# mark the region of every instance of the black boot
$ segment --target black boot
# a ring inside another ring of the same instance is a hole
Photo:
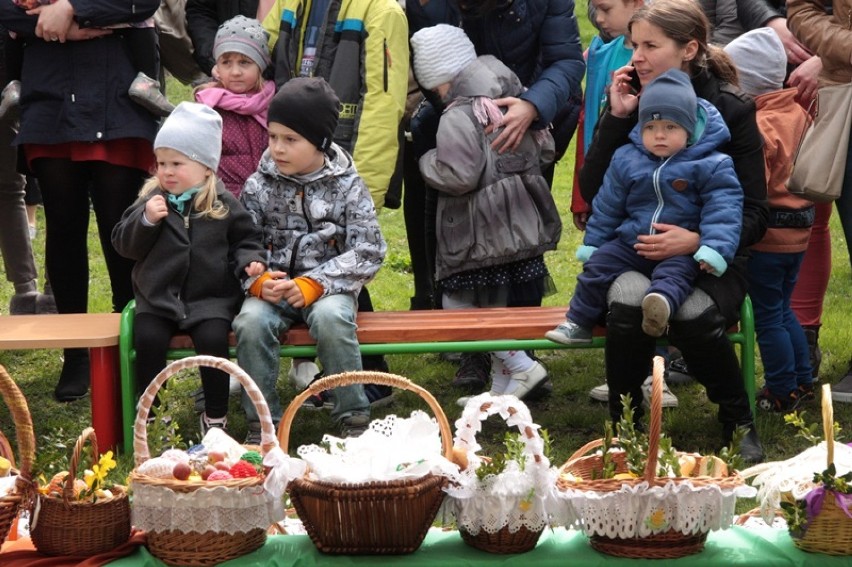
[[[739,427],[747,429],[746,433],[740,442],[739,453],[743,461],[749,465],[759,463],[763,461],[765,456],[763,448],[758,436],[755,425],[751,422],[737,426],[732,424],[725,424],[723,427],[723,437],[724,445],[730,445],[735,428]]]
[[[90,380],[90,367],[88,351],[86,349],[70,348],[64,350],[64,361],[59,380],[54,391],[54,398],[60,402],[70,402],[84,397],[88,391]]]
[[[810,363],[812,367],[812,376],[814,381],[819,381],[819,372],[822,356],[818,341],[820,325],[814,325],[812,326],[803,326],[803,330],[808,343]]]

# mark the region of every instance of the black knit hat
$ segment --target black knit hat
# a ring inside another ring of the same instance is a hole
[[[279,90],[272,99],[268,112],[268,122],[275,122],[291,128],[313,144],[321,151],[326,151],[331,144],[338,121],[340,105],[339,99],[323,78],[298,77],[290,79]]]

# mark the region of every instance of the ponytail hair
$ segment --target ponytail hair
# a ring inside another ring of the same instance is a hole
[[[682,46],[694,40],[698,45],[696,57],[689,62],[689,70],[691,77],[705,69],[722,81],[738,86],[739,84],[736,68],[729,56],[720,48],[709,43],[710,31],[710,24],[704,11],[696,0],[656,0],[639,8],[633,15],[628,25],[628,30],[632,30],[632,25],[638,21],[644,21],[658,27],[666,36]]]

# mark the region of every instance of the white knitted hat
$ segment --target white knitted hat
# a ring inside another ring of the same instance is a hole
[[[421,29],[410,38],[414,56],[413,60],[415,77],[420,85],[426,89],[432,89],[451,80],[477,57],[474,46],[461,28],[445,24],[438,25]]]
[[[747,94],[755,96],[783,88],[787,65],[787,59],[784,45],[774,30],[767,27],[752,30],[736,38],[724,47],[724,51],[730,56],[737,68],[738,72],[740,87]]]
[[[215,171],[217,170],[221,155],[222,135],[222,118],[215,110],[203,104],[185,101],[180,103],[164,122],[157,134],[153,145],[154,149],[167,148],[175,150]]]

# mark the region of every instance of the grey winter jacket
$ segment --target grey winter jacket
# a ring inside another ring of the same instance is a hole
[[[421,173],[428,184],[438,190],[436,278],[440,280],[460,272],[532,258],[555,248],[561,235],[561,221],[547,183],[541,174],[541,167],[554,160],[553,140],[549,133],[528,130],[516,151],[499,154],[489,146],[500,130],[487,135],[484,131],[487,122],[474,111],[478,97],[494,98],[519,95],[523,88],[516,75],[492,55],[480,56],[453,80],[447,100],[453,100],[440,119],[437,135],[437,147],[423,155],[419,163]]]
[[[218,197],[230,211],[224,220],[198,216],[194,209],[184,217],[170,206],[168,216],[153,226],[142,221],[145,205],[153,195],[166,193],[156,192],[130,206],[112,232],[112,243],[118,253],[136,261],[132,274],[137,313],[150,313],[175,321],[181,329],[187,329],[204,320],[217,319],[233,320],[240,307],[244,293],[240,284],[246,266],[253,261],[266,262],[259,234],[251,218],[239,202],[220,183],[217,189]]]
[[[281,174],[267,150],[262,156],[257,172],[247,180],[240,198],[255,222],[262,230],[262,241],[269,251],[269,270],[285,271],[292,278],[306,275],[324,288],[323,296],[348,293],[357,296],[363,286],[373,278],[382,264],[387,248],[383,238],[369,191],[355,169],[351,156],[337,144],[331,144],[325,165],[316,173],[296,178]]]

